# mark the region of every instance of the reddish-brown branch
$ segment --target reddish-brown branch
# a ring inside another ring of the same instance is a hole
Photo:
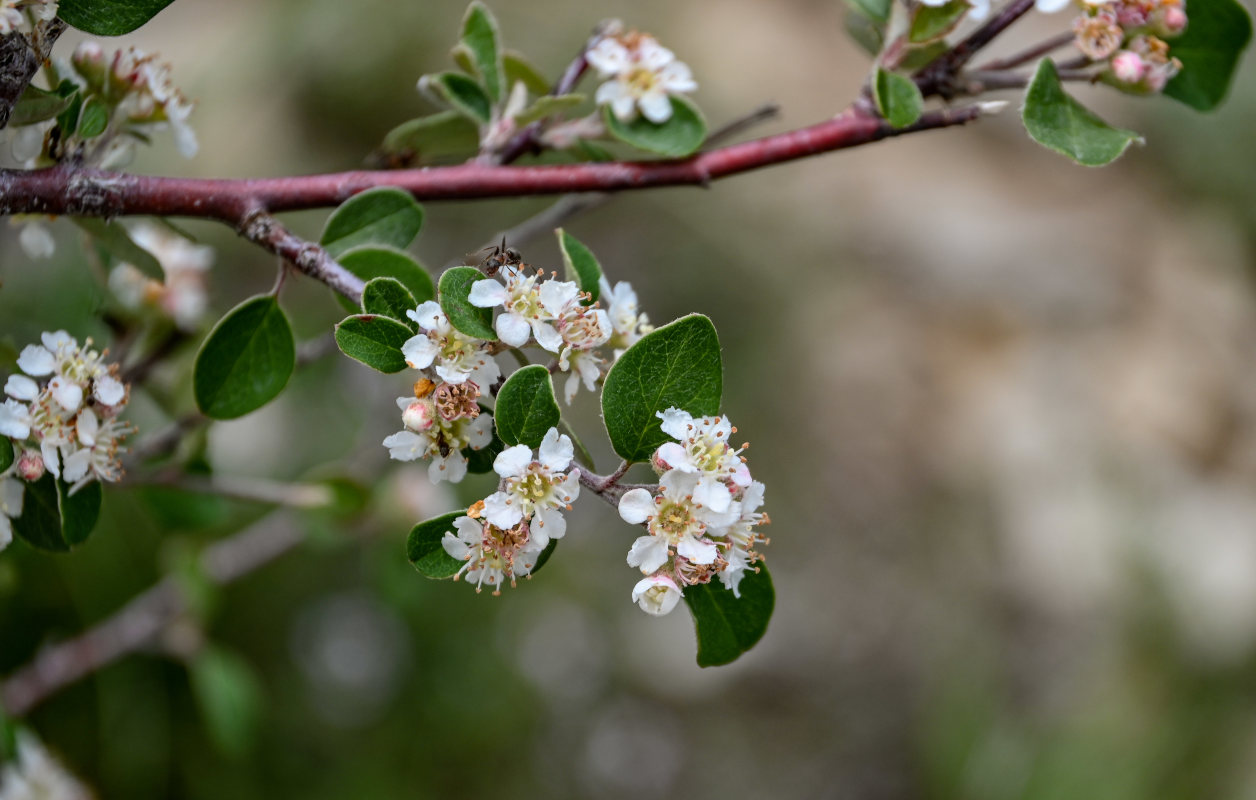
[[[982,116],[985,106],[979,105],[930,111],[911,126],[895,129],[881,119],[850,110],[834,118],[808,127],[717,149],[684,160],[600,163],[542,166],[490,166],[474,164],[395,171],[359,171],[310,176],[261,179],[206,179],[151,177],[65,167],[30,171],[0,170],[0,215],[24,213],[109,217],[131,215],[187,216],[222,220],[239,228],[260,209],[270,213],[335,206],[362,190],[379,186],[397,186],[423,201],[556,194],[591,191],[622,191],[666,186],[705,185],[717,179],[828,152],[849,148],[904,134],[965,124]]]

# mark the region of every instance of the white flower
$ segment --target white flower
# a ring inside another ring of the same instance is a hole
[[[627,565],[638,567],[645,574],[655,573],[669,560],[672,551],[698,565],[714,564],[719,553],[716,545],[703,537],[709,532],[718,536],[739,517],[736,505],[721,514],[695,502],[694,493],[699,480],[696,474],[672,470],[663,475],[659,483],[660,493],[656,498],[646,488],[631,489],[622,496],[618,508],[621,518],[632,524],[646,524],[649,534],[635,540],[627,557]]]
[[[48,385],[51,395],[64,410],[72,413],[78,410],[82,404],[83,396],[83,387],[60,374],[52,378]]]
[[[517,578],[529,575],[545,546],[537,537],[532,536],[528,525],[525,521],[509,529],[501,529],[489,523],[463,516],[454,520],[455,533],[446,531],[441,543],[446,552],[453,558],[467,562],[454,578],[465,578],[467,583],[475,585],[477,593],[485,583],[494,589],[494,594],[500,594],[500,587],[507,578],[513,587]]]
[[[638,299],[630,283],[620,281],[612,287],[608,280],[603,276],[599,278],[600,300],[605,303],[609,321],[613,331],[608,344],[614,349],[614,355],[617,360],[622,352],[635,343],[646,333],[652,329],[647,316],[639,311]]]
[[[55,252],[55,241],[47,227],[39,222],[31,220],[23,224],[19,236],[19,243],[23,250],[30,258],[37,259],[50,258]]]
[[[402,411],[403,422],[408,429],[389,435],[383,442],[393,459],[403,461],[431,458],[428,470],[431,481],[436,484],[445,479],[457,484],[467,473],[467,460],[462,454],[463,448],[481,449],[492,441],[492,418],[487,415],[446,420],[429,408],[425,416],[432,423],[418,431],[412,427],[419,415],[410,408],[417,403],[431,405],[431,400],[417,400],[413,397],[401,397],[396,400]]]
[[[740,516],[727,530],[728,545],[723,556],[727,561],[727,567],[719,573],[719,578],[725,588],[729,589],[739,598],[739,584],[746,570],[759,560],[759,555],[753,551],[753,546],[764,538],[752,528],[768,522],[766,515],[756,511],[763,503],[765,485],[755,480],[745,491],[739,501]]]
[[[424,331],[404,342],[402,350],[408,364],[415,369],[425,369],[432,366],[443,381],[458,385],[469,379],[482,387],[490,387],[500,376],[500,368],[494,359],[483,350],[483,341],[465,335],[453,328],[436,301],[425,301],[415,310],[407,311],[407,316],[418,324]]]
[[[553,427],[544,436],[535,460],[528,445],[517,445],[503,450],[494,461],[494,471],[503,478],[503,489],[485,498],[484,514],[489,523],[501,529],[511,528],[525,520],[532,520],[532,536],[543,547],[552,539],[562,538],[565,533],[566,522],[560,511],[567,509],[579,494],[578,470],[563,474],[573,460],[573,444],[568,436],[559,434]]]
[[[637,603],[642,610],[653,616],[662,616],[671,612],[678,604],[682,596],[679,586],[670,578],[664,575],[651,575],[639,581],[632,590],[632,600]]]
[[[0,8],[0,35],[7,35],[20,27],[24,23],[24,19],[20,11],[15,8],[5,6]]]
[[[114,418],[109,418],[101,422],[92,409],[87,408],[78,414],[76,426],[78,447],[62,447],[64,462],[61,468],[61,477],[72,486],[68,493],[72,494],[91,481],[115,482],[122,477],[122,468],[118,456],[121,440],[133,431],[131,426]]]
[[[27,401],[35,400],[39,393],[39,385],[31,378],[21,375],[13,374],[7,380],[4,389],[5,393],[18,400]]]
[[[154,304],[173,320],[180,329],[187,331],[194,330],[200,323],[208,307],[206,275],[214,260],[214,250],[210,247],[193,243],[158,225],[141,223],[127,228],[137,244],[156,258],[164,273],[164,283],[150,280],[130,264],[121,264],[110,274],[110,287],[127,308],[137,308],[145,301]]]
[[[668,468],[701,475],[694,493],[694,501],[718,512],[725,511],[731,503],[733,489],[729,486],[744,487],[750,484],[749,472],[740,456],[741,450],[734,450],[727,440],[735,429],[726,417],[694,417],[683,410],[672,407],[655,415],[661,419],[661,430],[679,442],[660,445],[655,458]]]
[[[126,389],[123,383],[111,375],[107,374],[98,378],[94,383],[93,395],[97,401],[107,406],[116,406],[123,402],[126,396]]]
[[[1044,13],[1054,13],[1064,9],[1071,4],[1071,0],[1036,0],[1035,6],[1038,11]]]
[[[626,122],[636,117],[637,108],[650,121],[657,124],[666,122],[673,112],[668,95],[694,91],[697,85],[688,66],[676,60],[674,54],[648,35],[631,33],[617,37],[605,37],[586,53],[586,59],[607,82],[598,87],[595,98],[598,105],[608,105],[619,120]]]
[[[577,350],[565,349],[559,360],[559,366],[562,371],[571,370],[564,387],[565,402],[570,405],[575,396],[582,380],[587,391],[595,391],[597,381],[601,375],[601,369],[602,359],[590,350]]]
[[[0,478],[0,550],[4,549],[12,540],[12,529],[10,519],[20,517],[23,509],[23,500],[24,486],[20,481],[10,478]]]
[[[537,285],[539,274],[525,275],[522,269],[507,266],[503,268],[506,284],[490,279],[481,280],[472,285],[468,300],[473,305],[487,308],[502,306],[504,311],[494,320],[494,328],[501,340],[512,347],[525,345],[531,335],[545,349],[556,352],[561,345],[559,334],[550,323],[556,316],[541,301],[541,292]],[[542,286],[553,282],[542,282]]]
[[[29,438],[32,421],[31,413],[29,407],[12,399],[6,399],[0,407],[0,434],[18,440],[24,440]]]

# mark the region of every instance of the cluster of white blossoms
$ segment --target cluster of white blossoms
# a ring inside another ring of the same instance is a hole
[[[647,533],[633,542],[626,561],[646,575],[632,590],[632,599],[647,613],[664,616],[680,602],[684,586],[709,583],[715,577],[738,598],[741,579],[761,558],[754,545],[767,540],[754,529],[770,521],[759,509],[763,502],[764,484],[752,480],[740,448],[731,445],[728,438],[737,431],[725,417],[695,417],[677,408],[658,413],[663,432],[677,441],[662,444],[652,457],[652,464],[661,475],[657,492],[644,488],[632,488],[619,501],[619,514],[628,523],[645,525]]]
[[[505,582],[515,587],[517,578],[529,575],[550,542],[562,538],[567,530],[564,514],[579,495],[579,471],[573,467],[573,445],[569,437],[551,428],[545,435],[536,454],[525,444],[504,449],[494,460],[494,470],[500,477],[499,490],[471,506],[467,515],[454,519],[454,531],[446,532],[441,545],[451,557],[466,562],[455,577],[475,586],[477,593],[487,584],[497,595]]]
[[[1188,22],[1184,0],[1116,0],[1112,2],[1084,0],[1085,12],[1074,21],[1075,44],[1079,51],[1094,62],[1107,62],[1111,77],[1124,89],[1139,92],[1159,92],[1181,69],[1181,61],[1169,55],[1170,45],[1161,37],[1173,37],[1183,33]]]
[[[6,35],[15,31],[20,31],[24,32],[31,27],[31,23],[37,23],[53,19],[57,15],[58,4],[56,0],[0,0],[0,35]]]
[[[69,484],[71,494],[92,480],[112,482],[121,478],[120,444],[134,430],[130,424],[117,419],[129,400],[129,387],[120,380],[118,366],[105,364],[103,354],[92,349],[90,339],[82,346],[65,331],[42,334],[42,345],[29,345],[22,350],[16,363],[23,374],[10,374],[4,386],[5,399],[0,406],[0,435],[10,438],[16,450],[14,462],[0,482],[0,530],[6,541],[11,531],[8,519],[21,514],[20,480],[37,481],[47,472]]]
[[[109,276],[108,285],[123,307],[134,313],[151,308],[170,318],[179,329],[194,332],[201,324],[208,306],[207,272],[215,259],[212,247],[196,244],[160,225],[149,223],[140,223],[128,228],[131,237],[139,246],[153,255],[164,271],[165,281],[152,280],[132,264],[122,263],[113,268]]]
[[[650,35],[633,31],[604,36],[585,53],[586,60],[605,81],[596,91],[596,104],[609,106],[617,119],[626,123],[636,118],[639,113],[655,124],[666,122],[672,116],[671,95],[695,91],[697,87],[689,67],[676,59],[673,52],[662,46]]]

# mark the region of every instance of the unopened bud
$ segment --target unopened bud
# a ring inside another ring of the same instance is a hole
[[[1162,13],[1161,24],[1163,31],[1165,35],[1176,35],[1181,33],[1186,27],[1188,19],[1185,10],[1179,6],[1170,6],[1165,8]]]
[[[1114,76],[1121,82],[1135,84],[1141,81],[1147,72],[1147,64],[1139,55],[1127,50],[1118,53],[1112,58],[1111,66]]]
[[[103,50],[97,42],[90,40],[85,40],[78,45],[71,56],[71,63],[75,70],[87,83],[90,88],[99,89],[105,81],[107,69]]]
[[[408,429],[415,432],[421,432],[430,429],[434,422],[434,410],[432,404],[415,400],[403,411],[402,418],[403,425]]]
[[[38,451],[25,450],[17,460],[16,471],[19,477],[30,482],[38,481],[45,474],[45,465],[42,456]]]

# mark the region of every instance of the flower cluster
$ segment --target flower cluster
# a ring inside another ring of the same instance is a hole
[[[651,122],[659,124],[667,121],[672,116],[671,95],[694,91],[698,88],[689,67],[676,59],[674,54],[651,36],[633,31],[602,37],[586,54],[586,60],[605,81],[597,90],[595,98],[598,105],[607,105],[620,121],[627,122],[636,118],[638,111]]]
[[[69,484],[71,494],[92,480],[115,482],[123,475],[119,456],[121,441],[133,431],[131,425],[117,419],[129,400],[129,387],[120,380],[118,366],[104,364],[104,355],[92,349],[90,339],[82,346],[64,331],[42,334],[42,345],[29,345],[21,351],[17,363],[22,373],[9,376],[4,386],[6,398],[0,408],[0,434],[13,440],[18,454],[7,476],[0,479],[0,536],[7,540],[10,529],[8,519],[21,514],[20,481],[37,481],[47,472]]]
[[[765,539],[754,528],[768,523],[767,516],[758,511],[763,501],[764,485],[752,480],[741,453],[746,447],[734,448],[728,438],[737,431],[725,417],[695,417],[677,408],[658,413],[663,432],[677,441],[662,444],[652,458],[652,464],[661,475],[657,494],[646,488],[632,488],[619,501],[619,516],[631,524],[644,524],[648,532],[634,541],[626,560],[647,576],[634,587],[632,597],[645,612],[655,615],[667,614],[678,604],[685,586],[708,583],[715,576],[739,598],[739,585],[746,571],[761,559],[754,546]]]
[[[53,19],[57,13],[58,4],[56,0],[0,0],[0,35],[6,35],[15,31],[23,31],[28,27],[28,23],[35,23],[47,21]],[[23,14],[23,8],[30,14],[29,18]]]
[[[542,553],[551,541],[562,538],[567,530],[564,512],[579,495],[579,472],[572,467],[573,445],[569,437],[551,428],[544,437],[536,454],[527,445],[517,445],[502,451],[494,460],[494,470],[500,477],[499,490],[470,507],[468,514],[454,520],[455,532],[446,532],[442,540],[443,549],[452,557],[466,562],[455,578],[464,578],[479,591],[487,584],[498,595],[501,585],[507,581],[514,586],[518,577],[527,576],[535,567]]]
[[[148,223],[140,223],[129,228],[130,236],[139,246],[153,255],[165,273],[165,282],[151,279],[133,265],[122,262],[111,271],[108,281],[109,287],[124,308],[135,313],[150,308],[168,317],[183,331],[195,331],[200,324],[208,307],[206,274],[214,259],[214,250],[208,246],[195,244],[159,225]]]
[[[1085,0],[1086,12],[1074,21],[1075,45],[1088,58],[1096,62],[1107,61],[1111,80],[1123,89],[1136,92],[1159,92],[1181,70],[1181,62],[1169,54],[1169,44],[1161,37],[1172,37],[1181,34],[1188,23],[1184,0],[1116,0],[1112,2]]]

